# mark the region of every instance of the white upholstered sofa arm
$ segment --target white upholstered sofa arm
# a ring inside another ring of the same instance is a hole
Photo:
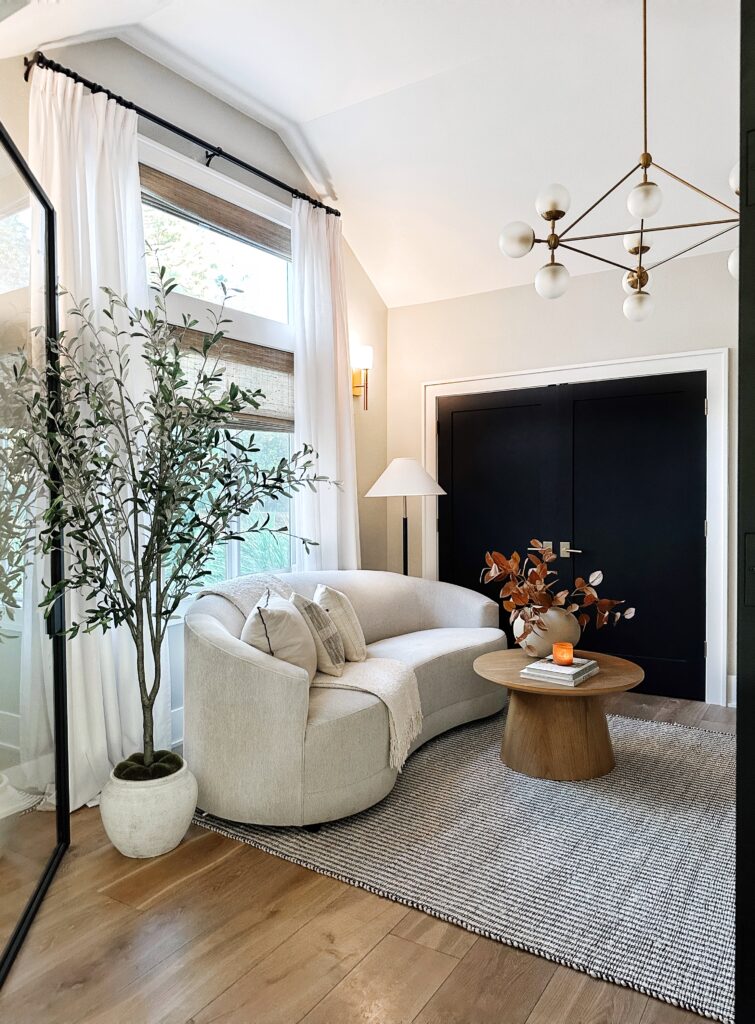
[[[184,752],[199,781],[198,806],[212,806],[214,813],[233,820],[249,820],[250,806],[254,807],[256,822],[280,821],[282,813],[296,823],[302,811],[303,755],[309,703],[309,680],[305,670],[268,656],[233,636],[212,615],[188,612],[185,619],[184,717],[185,723]]]
[[[496,602],[476,592],[451,584],[432,581],[422,581],[425,585],[422,596],[423,608],[423,628],[466,627],[499,627],[499,609]]]

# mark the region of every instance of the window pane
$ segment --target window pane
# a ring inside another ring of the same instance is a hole
[[[28,286],[30,269],[29,265],[31,248],[30,241],[30,207],[26,207],[0,217],[0,295]]]
[[[291,540],[289,534],[275,534],[268,531],[248,534],[239,544],[239,573],[243,575],[256,572],[289,570],[291,563]],[[260,449],[257,459],[261,466],[272,468],[283,458],[288,458],[291,453],[291,435],[287,433],[255,431],[255,443]],[[241,529],[258,520],[262,514],[270,513],[270,525],[276,528],[285,527],[290,530],[290,499],[283,498],[276,501],[268,500],[250,517],[242,517]],[[250,432],[243,432],[247,439]]]
[[[142,205],[146,242],[159,252],[160,261],[176,280],[177,291],[218,305],[222,300],[222,283],[229,289],[240,289],[241,293],[230,295],[227,304],[229,308],[284,323],[288,323],[288,261],[258,248],[248,242],[224,234],[207,226],[195,223],[177,214],[161,210],[144,201]]]

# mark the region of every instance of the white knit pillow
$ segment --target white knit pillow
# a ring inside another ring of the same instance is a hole
[[[345,663],[344,645],[336,623],[324,608],[304,596],[294,592],[289,599],[302,615],[312,635],[317,653],[317,667],[319,672],[337,677],[343,674]]]
[[[338,628],[343,643],[346,660],[353,662],[365,661],[367,654],[364,633],[351,603],[346,595],[336,590],[319,584],[315,592],[314,601],[328,612]]]
[[[300,611],[289,601],[267,589],[249,615],[242,630],[240,639],[261,651],[281,660],[305,669],[311,682],[317,670],[317,652],[311,632]]]

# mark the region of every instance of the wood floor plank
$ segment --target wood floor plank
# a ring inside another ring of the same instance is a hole
[[[456,958],[389,933],[303,1020],[307,1024],[398,1024],[410,1024],[437,989],[460,963]]]
[[[139,910],[145,910],[176,887],[189,883],[195,876],[211,870],[227,858],[239,852],[239,843],[214,832],[205,831],[202,835],[187,843],[183,843],[165,855],[141,863],[136,871],[131,871],[123,878],[105,885],[99,889],[101,894]]]
[[[479,939],[415,1019],[415,1024],[524,1024],[555,972],[555,964],[488,939]]]
[[[112,1020],[145,1024],[182,1024],[227,989],[343,892],[346,884],[263,854],[246,878],[246,895],[237,889],[225,907],[225,913],[213,927],[115,993],[102,998],[86,1016],[81,1018],[81,1024],[111,1024]],[[201,914],[205,899],[200,897],[198,909]]]
[[[558,967],[525,1024],[640,1024],[649,997],[630,989],[600,981],[579,972],[563,967]]]
[[[682,1010],[663,1002],[650,998],[640,1024],[700,1024],[703,1019],[698,1015]]]
[[[459,958],[463,957],[477,940],[477,935],[457,926],[432,917],[417,910],[409,910],[393,928],[393,934]]]
[[[391,929],[405,913],[404,907],[363,890],[350,887],[334,901],[194,1017],[193,1024],[247,1024],[252,1020],[257,1024],[291,1024],[298,1021],[338,984]]]

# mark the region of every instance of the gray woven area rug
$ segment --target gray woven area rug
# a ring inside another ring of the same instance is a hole
[[[392,792],[382,803],[354,817],[323,826],[319,833],[236,824],[209,816],[196,818],[197,823],[302,865],[424,911],[472,931],[723,1022],[734,1021],[734,797],[735,739],[730,735],[616,716],[609,718],[618,767],[606,777],[586,782],[560,783],[529,779],[502,766],[499,754],[503,715],[437,737],[411,757]]]

